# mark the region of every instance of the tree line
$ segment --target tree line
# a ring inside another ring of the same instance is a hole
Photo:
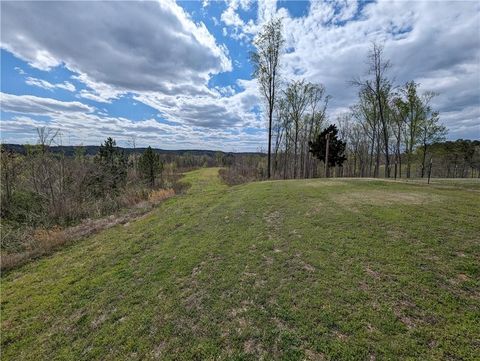
[[[110,137],[103,142],[95,155],[87,155],[83,146],[75,147],[74,154],[68,156],[57,147],[55,153],[50,149],[62,139],[59,130],[39,128],[37,145],[25,145],[25,154],[14,151],[3,145],[1,147],[1,189],[2,249],[13,249],[19,245],[25,237],[25,232],[40,228],[48,229],[55,226],[66,227],[77,223],[86,218],[96,218],[112,214],[124,208],[130,207],[141,202],[149,201],[158,196],[160,190],[182,191],[183,184],[179,182],[180,173],[186,170],[204,166],[215,166],[220,161],[230,161],[221,153],[212,156],[189,154],[159,154],[150,147],[142,151],[128,154],[116,145],[116,141]]]
[[[323,84],[309,82],[305,80],[293,80],[283,79],[280,72],[284,42],[281,19],[273,19],[265,25],[253,42],[255,50],[250,56],[254,71],[253,75],[258,81],[260,92],[265,102],[268,126],[267,178],[306,178],[330,175],[330,168],[335,176],[400,178],[424,177],[435,166],[433,174],[450,174],[455,177],[462,173],[458,170],[440,171],[439,166],[444,170],[452,167],[445,156],[439,157],[437,150],[445,139],[448,130],[440,122],[440,114],[432,105],[432,101],[438,94],[430,91],[420,92],[420,85],[413,80],[401,85],[395,84],[390,74],[391,64],[385,57],[383,46],[373,43],[368,54],[367,63],[367,75],[349,81],[357,90],[358,98],[349,111],[337,118],[335,124],[329,124],[326,113],[330,98]],[[480,172],[476,161],[480,150],[477,143],[471,143],[465,163],[472,174]],[[454,157],[451,162],[458,163],[459,159]],[[447,146],[442,149],[451,149]]]

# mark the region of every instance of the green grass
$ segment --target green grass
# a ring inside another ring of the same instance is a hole
[[[193,185],[186,194],[169,199],[148,215],[126,226],[117,226],[3,275],[1,301],[2,360],[68,360],[222,359],[242,360],[273,359],[400,360],[478,359],[480,324],[480,192],[471,189],[367,180],[307,180],[262,182],[230,187],[221,184],[217,176],[218,169],[202,169],[188,174],[185,180]]]

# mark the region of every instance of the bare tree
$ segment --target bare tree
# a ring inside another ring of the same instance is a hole
[[[378,177],[380,158],[380,146],[379,131],[380,127],[378,113],[374,95],[368,88],[362,87],[359,93],[359,103],[353,107],[352,111],[355,118],[358,120],[362,127],[365,135],[369,138],[369,159],[368,172],[369,176]],[[373,164],[375,159],[375,167]]]
[[[2,183],[1,181],[2,199],[2,209],[6,208],[10,203],[12,198],[12,194],[15,187],[19,169],[19,163],[17,159],[17,155],[13,152],[5,148],[2,143],[1,148],[1,175]]]
[[[273,19],[264,25],[262,30],[253,41],[257,51],[251,53],[251,59],[254,69],[253,75],[258,81],[261,92],[265,99],[267,104],[268,120],[269,125],[268,146],[268,152],[267,177],[271,178],[271,150],[272,128],[273,114],[276,98],[276,91],[279,79],[278,72],[280,56],[284,41],[282,33],[282,24],[281,19]]]
[[[387,114],[388,102],[390,96],[391,86],[390,80],[386,77],[386,73],[390,66],[390,61],[383,59],[383,47],[375,43],[372,46],[369,56],[370,66],[370,72],[373,76],[373,81],[367,81],[366,83],[376,98],[380,122],[382,127],[383,143],[385,155],[385,177],[389,178],[390,174],[389,140],[389,122]]]
[[[294,155],[293,178],[296,178],[298,173],[297,167],[298,163],[298,146],[299,136],[303,126],[302,122],[304,113],[309,103],[312,84],[303,80],[299,81],[292,81],[284,92],[287,105],[287,109],[288,115],[293,121],[294,132],[293,137]]]
[[[390,177],[390,152],[389,148],[390,130],[390,121],[388,115],[388,107],[392,86],[391,82],[387,75],[388,70],[391,66],[390,62],[383,57],[383,47],[375,43],[373,43],[368,56],[369,74],[372,78],[365,81],[358,80],[354,80],[353,83],[361,88],[361,94],[373,98],[373,110],[377,113],[380,124],[380,129],[378,129],[378,133],[381,137],[385,158],[385,177]],[[379,155],[377,151],[377,173],[378,171],[378,157]],[[377,147],[381,145],[377,139]]]
[[[426,163],[426,156],[429,145],[435,142],[443,141],[447,132],[446,127],[439,123],[439,111],[432,111],[432,110],[429,104],[431,100],[436,94],[431,92],[428,92],[423,95],[423,115],[422,120],[420,124],[420,136],[422,151],[421,178],[425,177]]]
[[[326,110],[330,97],[331,96],[325,96],[325,88],[323,84],[311,84],[309,103],[310,107],[310,122],[306,122],[305,132],[306,136],[306,144],[314,139],[321,130],[325,117]],[[311,154],[308,147],[304,147],[305,151],[304,177],[308,177],[312,175],[313,171],[313,163],[316,159]]]
[[[279,160],[278,158],[281,145],[284,140],[286,129],[284,125],[286,116],[286,110],[285,112],[286,102],[282,97],[278,102],[277,106],[275,107],[276,111],[276,115],[273,127],[273,130],[275,139],[274,154],[275,152],[274,159],[274,163],[273,170],[274,176],[278,172]]]
[[[404,129],[405,135],[405,149],[407,156],[407,178],[411,178],[411,168],[413,152],[419,141],[422,118],[423,116],[422,103],[417,91],[418,84],[413,81],[406,83],[402,91],[405,97],[407,117],[406,118],[406,125]]]
[[[395,164],[394,175],[396,179],[398,175],[401,179],[402,175],[402,159],[401,154],[402,150],[402,142],[408,111],[407,103],[398,95],[392,99],[390,107],[391,115],[392,119],[392,128],[395,140]]]

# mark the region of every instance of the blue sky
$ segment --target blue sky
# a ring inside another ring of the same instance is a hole
[[[347,112],[356,100],[356,90],[347,83],[354,77],[366,75],[365,60],[371,41],[384,43],[386,55],[392,60],[391,76],[399,86],[410,79],[419,82],[422,89],[439,93],[433,104],[440,112],[442,122],[449,128],[449,138],[480,139],[480,6],[478,2],[363,2],[336,0],[327,2],[234,0],[230,1],[148,2],[1,2],[1,137],[3,142],[35,143],[35,128],[43,126],[61,129],[61,144],[97,144],[110,135],[121,145],[129,145],[134,138],[137,145],[171,149],[205,148],[231,151],[264,150],[266,142],[265,121],[256,83],[251,77],[252,68],[248,60],[252,39],[265,21],[275,15],[283,18],[287,52],[282,59],[282,79],[303,79],[324,84],[332,98],[328,111],[330,122]]]

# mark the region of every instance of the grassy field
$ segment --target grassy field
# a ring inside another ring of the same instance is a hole
[[[478,360],[480,345],[480,193],[477,186],[442,186],[367,180],[308,180],[263,182],[230,187],[221,184],[217,176],[218,169],[203,169],[187,174],[185,181],[193,184],[186,194],[169,199],[148,215],[126,225],[120,225],[66,247],[51,255],[1,275],[1,302],[2,360],[82,360],[209,359],[255,360],[259,359],[308,360],[414,360]]]

